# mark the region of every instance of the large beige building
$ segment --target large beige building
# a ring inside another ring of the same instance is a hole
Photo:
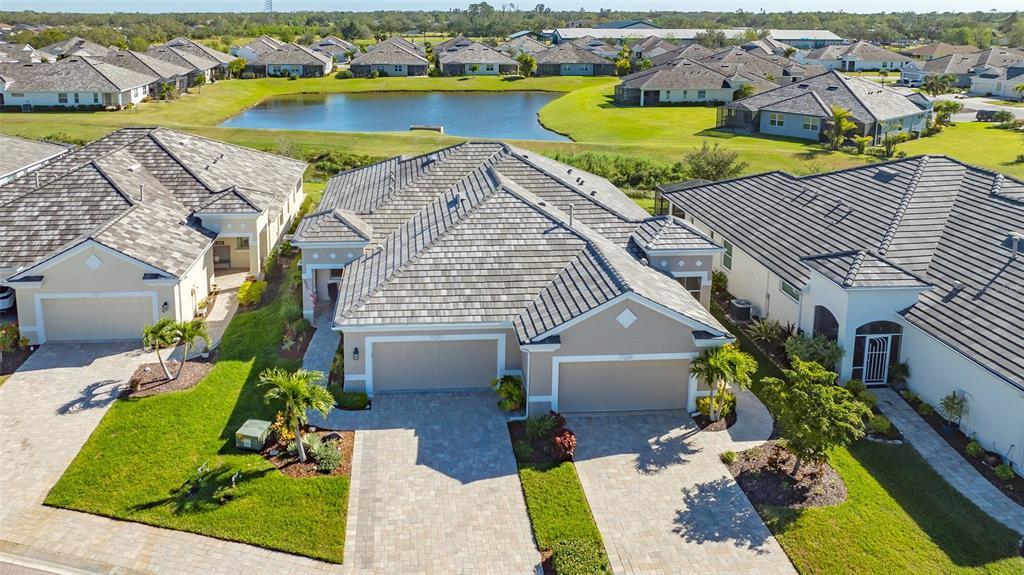
[[[690,408],[702,391],[689,374],[690,361],[704,349],[732,340],[708,310],[712,256],[722,249],[689,224],[673,217],[652,217],[605,179],[523,150],[499,143],[467,143],[413,158],[395,158],[333,177],[317,212],[302,220],[293,240],[302,250],[307,318],[314,313],[314,303],[333,304],[334,329],[344,332],[345,387],[368,392],[482,388],[501,375],[514,374],[524,378],[531,412],[555,409],[572,412]]]
[[[210,291],[217,272],[245,270],[259,276],[268,253],[280,241],[304,196],[302,185],[303,162],[166,129],[122,129],[0,187],[0,283],[15,289],[20,330],[31,342],[139,339],[142,327],[162,317],[191,320]]]

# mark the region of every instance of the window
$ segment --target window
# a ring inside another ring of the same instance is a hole
[[[11,97],[18,98],[24,98],[25,94],[23,93],[18,93],[12,92],[11,95]]]
[[[693,277],[686,277],[678,278],[679,283],[696,299],[700,302],[701,292],[702,277],[697,276]]]
[[[402,70],[402,66],[400,65],[397,65],[393,66],[393,71],[396,72],[401,72]]]
[[[830,310],[822,306],[816,306],[814,312],[814,316],[813,335],[824,337],[834,342],[838,340],[839,325],[837,320]]]
[[[494,65],[492,64],[487,64],[485,70],[486,68],[486,71],[490,72],[494,71]]]
[[[769,125],[773,127],[784,127],[784,115],[781,113],[769,113]]]
[[[702,100],[706,99],[706,91],[704,90],[698,90],[698,97],[697,95],[698,100]]]
[[[780,290],[785,294],[795,301],[799,302],[800,298],[800,290],[790,283],[784,280],[780,280]]]
[[[68,94],[66,93],[58,93],[58,102],[64,104],[68,103]]]
[[[94,93],[96,92],[92,93],[93,101],[94,104],[98,104],[99,102],[99,93]]]
[[[74,93],[74,102],[76,105],[80,103],[79,98],[79,93]]]
[[[808,117],[803,117],[803,129],[809,131],[818,132],[820,126],[818,118]]]
[[[236,238],[236,249],[241,250],[250,250],[250,242],[249,238],[245,237]]]
[[[723,240],[723,247],[725,247],[725,251],[722,258],[722,265],[728,270],[732,270],[733,258],[733,245],[727,240]]]

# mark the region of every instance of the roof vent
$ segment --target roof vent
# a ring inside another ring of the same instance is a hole
[[[809,88],[810,87],[809,84],[803,83],[802,83],[798,85],[798,88],[805,89]]]
[[[641,264],[645,266],[649,265],[649,262],[647,258],[641,258],[640,261]]]
[[[1004,243],[1011,251],[1011,256],[1015,261],[1020,253],[1024,253],[1024,233],[1018,232],[1011,232]]]
[[[596,190],[592,190],[590,193],[591,196],[596,196],[598,192]]]

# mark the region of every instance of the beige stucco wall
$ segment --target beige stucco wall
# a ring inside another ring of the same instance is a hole
[[[182,278],[175,290],[175,302],[174,307],[176,320],[185,321],[194,318],[197,312],[198,303],[209,295],[210,287],[214,282],[214,270],[212,249],[208,249],[203,255]]]

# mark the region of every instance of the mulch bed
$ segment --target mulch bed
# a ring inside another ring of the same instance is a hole
[[[281,358],[288,359],[299,359],[303,358],[307,349],[316,330],[312,326],[302,333],[298,334],[296,341],[288,350],[279,350],[278,354]]]
[[[734,410],[723,418],[719,418],[719,420],[712,422],[709,417],[699,413],[693,416],[694,421],[702,431],[707,431],[711,432],[724,431],[737,422],[737,415],[736,410]]]
[[[129,388],[125,390],[123,397],[130,398],[138,398],[156,395],[168,392],[184,390],[193,387],[206,376],[213,366],[214,361],[213,352],[211,352],[211,357],[206,359],[196,358],[185,363],[181,375],[176,379],[166,380],[159,363],[152,363],[140,365],[129,380]],[[173,361],[167,361],[167,366],[172,376],[177,373],[179,362]]]
[[[736,460],[727,467],[750,500],[756,504],[779,506],[797,509],[835,505],[847,499],[847,489],[839,474],[826,463],[820,466],[803,463],[795,478],[789,474],[795,462],[795,456],[784,449],[775,465],[770,461],[776,442],[770,441],[762,445],[737,454]]]
[[[993,468],[986,465],[982,459],[969,457],[966,452],[966,447],[972,440],[959,430],[949,433],[943,430],[944,421],[941,415],[934,413],[926,416],[922,415],[917,411],[922,402],[919,399],[907,402],[919,416],[923,418],[942,438],[993,485],[1008,497],[1019,505],[1024,506],[1024,478],[1018,475],[1012,480],[1007,482],[996,476]]]
[[[8,375],[14,373],[24,362],[38,347],[30,345],[18,350],[3,353],[2,362],[0,365],[0,375]]]
[[[529,439],[526,434],[524,421],[512,421],[507,424],[511,440],[513,445],[520,441],[524,441],[530,444],[533,449],[533,454],[528,460],[519,460],[519,464],[535,465],[539,467],[546,468],[554,466],[564,461],[553,454],[550,448],[551,439],[536,441]]]
[[[336,476],[350,476],[354,443],[354,431],[318,431],[309,433],[315,433],[324,441],[339,440],[339,449],[342,453],[342,462],[332,473],[324,473],[318,470],[315,463],[307,452],[307,463],[300,463],[297,457],[293,457],[287,453],[287,444],[276,442],[265,448],[261,453],[264,458],[280,470],[284,474],[293,478]]]

